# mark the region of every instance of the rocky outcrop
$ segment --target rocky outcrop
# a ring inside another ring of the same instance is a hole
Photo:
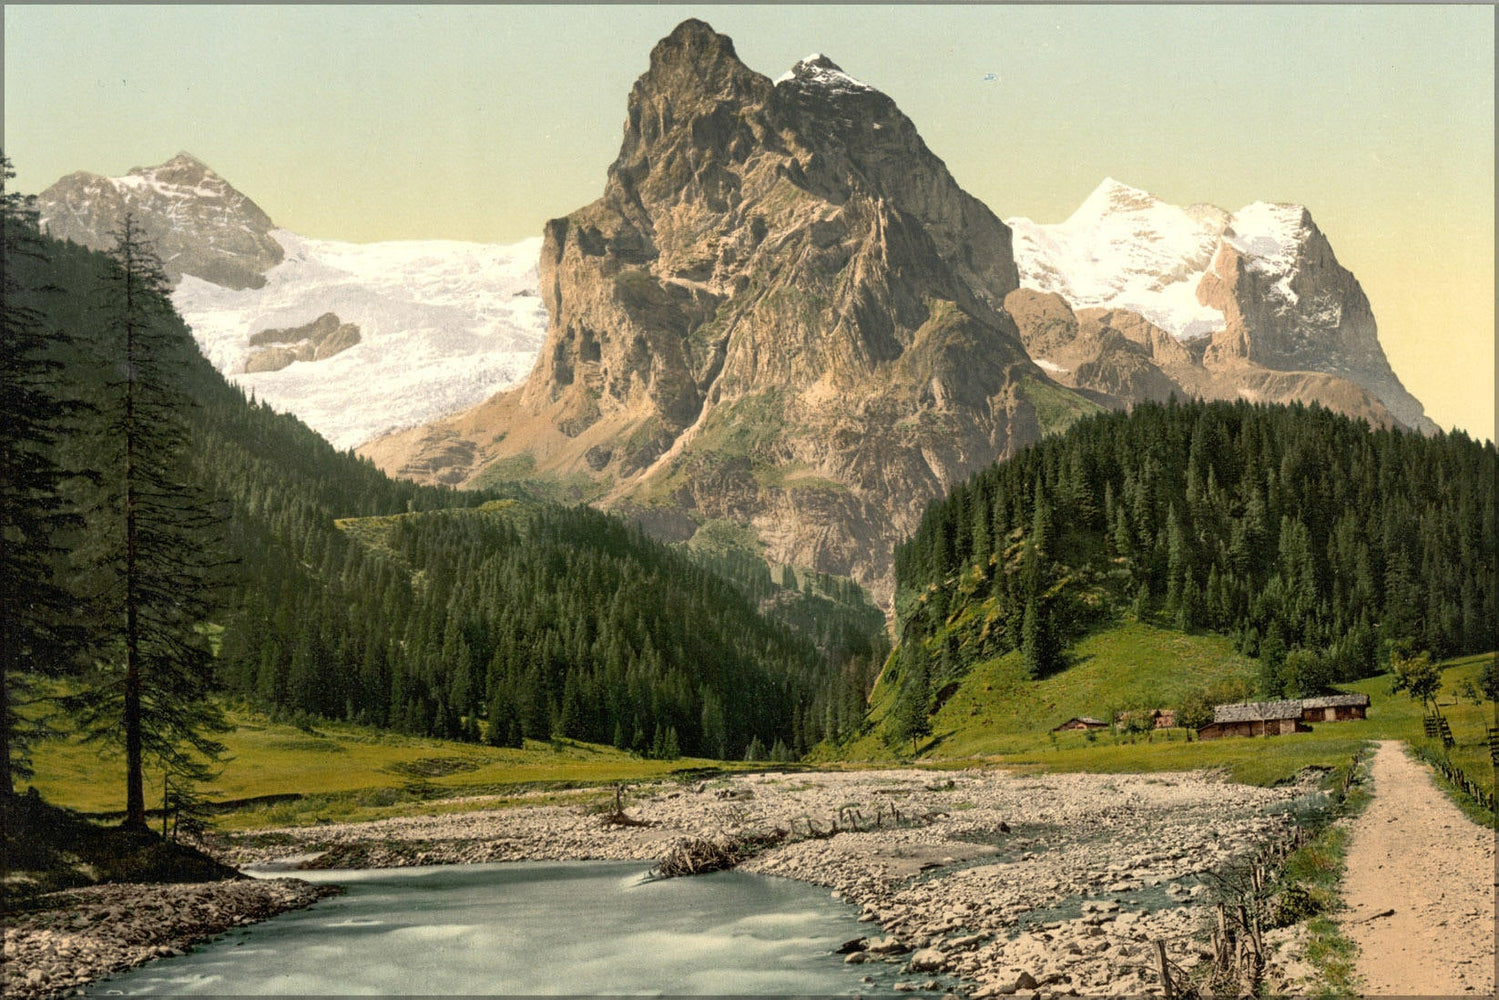
[[[699,21],[686,21],[656,46],[629,99],[624,139],[600,200],[546,226],[539,282],[550,318],[546,343],[529,382],[454,418],[370,443],[362,451],[391,473],[460,484],[483,483],[493,462],[521,458],[539,473],[596,482],[605,506],[645,513],[654,530],[687,537],[705,520],[724,518],[754,525],[770,559],[852,576],[889,596],[892,546],[915,526],[926,504],[978,468],[1095,407],[1032,364],[1002,303],[1018,282],[1008,227],[957,184],[889,97],[847,75],[825,56],[808,57],[775,83],[741,63],[730,40]]]
[[[245,372],[250,373],[281,370],[295,361],[316,361],[331,357],[359,343],[361,338],[359,327],[352,323],[343,323],[335,313],[329,312],[308,323],[297,327],[262,330],[249,336],[249,345],[255,349],[246,360]]]
[[[1242,400],[1260,403],[1315,403],[1384,428],[1402,424],[1379,399],[1353,378],[1311,370],[1277,370],[1233,353],[1215,351],[1219,337],[1180,341],[1131,310],[1091,308],[1074,311],[1061,295],[1021,288],[1007,296],[1006,307],[1016,321],[1026,347],[1053,378],[1105,406],[1121,410],[1143,401],[1163,402],[1174,396],[1179,399]]]
[[[118,179],[80,171],[64,177],[38,195],[39,220],[49,234],[95,249],[108,249],[127,214],[132,214],[160,255],[169,279],[176,283],[183,275],[192,275],[217,285],[237,289],[262,287],[265,272],[284,258],[282,246],[269,235],[274,225],[264,211],[199,160],[184,152],[162,164],[151,168],[136,167]]]
[[[1114,406],[1159,397],[1163,391],[1212,399],[1248,398],[1256,401],[1317,403],[1382,425],[1397,424],[1429,434],[1439,430],[1394,374],[1381,347],[1371,306],[1355,277],[1341,265],[1307,209],[1298,205],[1255,203],[1231,214],[1212,206],[1174,207],[1149,194],[1108,178],[1066,222],[1047,226],[1012,218],[1022,285],[1031,293],[1053,293],[1078,312],[1079,328],[1069,335],[1035,299],[1011,303],[1023,312],[1022,335],[1037,362],[1067,368],[1053,373],[1064,383],[1105,393]],[[1095,309],[1108,310],[1105,326],[1155,329],[1126,339],[1162,356],[1154,371],[1142,367],[1142,352],[1095,336],[1085,316]],[[1183,349],[1174,357],[1164,339],[1166,333]]]

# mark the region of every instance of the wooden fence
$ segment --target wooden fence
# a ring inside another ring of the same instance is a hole
[[[1496,797],[1495,793],[1483,787],[1461,768],[1452,762],[1445,753],[1439,753],[1427,747],[1413,745],[1412,748],[1419,757],[1429,763],[1452,785],[1466,794],[1492,814],[1496,813]],[[1491,754],[1493,745],[1491,736]]]

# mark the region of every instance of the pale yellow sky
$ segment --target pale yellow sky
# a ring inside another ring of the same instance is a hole
[[[1303,202],[1370,297],[1395,372],[1440,424],[1494,439],[1494,9],[1487,6],[480,6],[11,6],[5,6],[4,148],[17,167],[17,189],[36,191],[74,169],[115,175],[187,150],[204,159],[290,230],[333,239],[451,238],[509,242],[539,234],[543,222],[595,199],[618,146],[629,86],[646,67],[650,46],[685,16],[699,16],[730,35],[749,66],[774,77],[810,51],[825,51],[850,74],[891,94],[965,187],[1001,215],[1060,222],[1107,175],[1179,203],[1208,202],[1232,210],[1256,200]]]

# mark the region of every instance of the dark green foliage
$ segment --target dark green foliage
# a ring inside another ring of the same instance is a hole
[[[214,606],[216,558],[222,523],[218,505],[192,474],[188,413],[195,405],[177,369],[191,363],[181,341],[184,330],[165,300],[167,284],[160,261],[127,214],[96,289],[103,336],[88,343],[102,378],[96,387],[94,419],[69,442],[81,450],[96,477],[82,492],[86,523],[78,547],[81,559],[75,588],[83,597],[94,662],[85,690],[70,701],[86,733],[123,744],[126,767],[126,825],[145,827],[144,770],[148,762],[166,771],[183,789],[205,779],[223,748],[210,735],[226,728],[220,712],[208,696],[212,687],[211,652],[203,629]]]
[[[80,414],[80,403],[64,391],[52,345],[64,335],[49,327],[35,301],[44,278],[48,247],[37,231],[35,212],[29,201],[6,187],[13,174],[9,160],[0,155],[0,311],[0,494],[0,674],[0,800],[12,794],[14,778],[30,777],[29,747],[47,731],[44,713],[37,710],[33,678],[68,666],[87,638],[77,623],[73,596],[55,581],[53,569],[68,550],[68,535],[81,523],[65,489],[73,477],[55,453],[58,440]]]
[[[892,747],[900,747],[909,739],[913,755],[920,739],[931,734],[932,728],[929,712],[932,692],[926,653],[919,643],[908,642],[901,645],[897,696],[890,725],[887,730],[887,737]]]
[[[1059,665],[1047,659],[1100,617],[1128,611],[1185,629],[1233,634],[1244,652],[1262,657],[1266,695],[1313,690],[1378,671],[1380,649],[1406,638],[1440,658],[1492,649],[1496,625],[1495,448],[1458,432],[1428,437],[1401,431],[1376,429],[1317,407],[1168,403],[1090,418],[976,475],[928,510],[914,536],[896,550],[897,610],[903,637],[929,643],[957,633],[960,666],[1020,647],[1037,676]]]
[[[172,392],[195,402],[161,418],[179,422],[186,436],[183,475],[161,491],[166,499],[207,496],[194,507],[227,509],[222,541],[228,586],[212,593],[191,587],[182,618],[223,627],[217,658],[194,675],[284,716],[345,718],[414,733],[516,746],[526,737],[545,740],[558,734],[662,753],[738,756],[752,742],[801,746],[858,729],[869,679],[884,654],[878,640],[850,625],[863,611],[803,615],[819,627],[805,635],[760,613],[749,597],[684,555],[597,511],[521,503],[481,511],[472,509],[501,497],[394,482],[351,453],[340,453],[296,420],[247,399],[212,369],[164,298],[156,295],[152,337]],[[85,297],[111,273],[103,255],[45,240],[49,260],[33,262],[19,280],[55,289],[33,297],[48,325],[69,330],[77,343],[52,342],[48,356],[80,395],[106,398],[117,375],[108,360],[108,318]],[[67,440],[82,468],[104,467],[111,447],[102,417]],[[810,589],[796,598],[797,615],[825,597]],[[340,529],[338,519],[386,518]],[[842,650],[832,668],[818,647]]]

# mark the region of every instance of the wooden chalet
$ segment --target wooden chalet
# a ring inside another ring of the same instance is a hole
[[[1371,699],[1365,694],[1335,694],[1302,699],[1300,703],[1302,707],[1302,722],[1330,722],[1364,718]]]
[[[1092,730],[1108,728],[1108,723],[1092,717],[1074,717],[1053,728],[1052,732],[1076,730]]]
[[[1278,735],[1311,730],[1302,720],[1302,702],[1298,700],[1280,700],[1267,702],[1245,703],[1215,706],[1214,721],[1198,730],[1199,739],[1212,739],[1237,736],[1245,737]]]

